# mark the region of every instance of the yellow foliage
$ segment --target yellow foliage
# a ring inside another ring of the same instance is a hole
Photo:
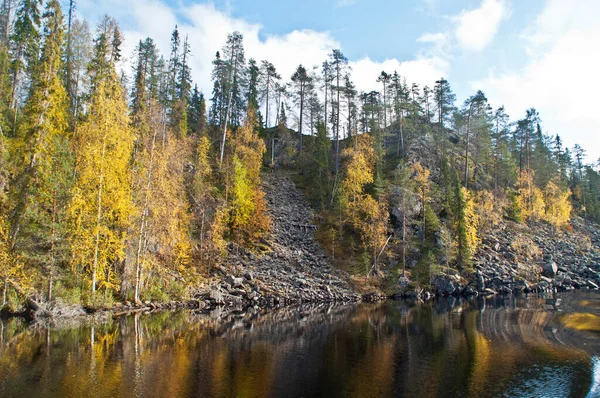
[[[479,221],[480,228],[483,232],[488,231],[499,224],[502,220],[502,210],[505,206],[502,202],[501,198],[495,196],[489,191],[484,190],[477,192],[476,207],[476,211]]]
[[[465,187],[461,187],[462,193],[465,201],[464,212],[466,242],[465,242],[470,255],[473,256],[477,249],[479,242],[478,231],[480,219],[475,209],[475,202],[469,190]]]
[[[349,158],[346,168],[345,176],[341,184],[341,199],[343,207],[347,207],[350,212],[350,218],[353,223],[356,216],[356,209],[361,206],[358,202],[364,199],[363,193],[365,184],[373,183],[374,179],[375,155],[373,147],[373,139],[370,135],[364,134],[357,137],[357,143],[356,147],[347,148],[343,152],[344,157]]]
[[[78,175],[72,193],[72,200],[69,209],[72,221],[72,237],[71,242],[75,263],[88,269],[94,291],[96,282],[103,287],[113,287],[116,282],[111,266],[115,261],[123,256],[125,238],[134,207],[131,198],[130,162],[133,145],[133,134],[129,125],[128,111],[120,83],[115,74],[111,79],[101,80],[92,96],[87,118],[80,126],[77,138],[76,164]]]
[[[563,227],[569,222],[572,209],[572,206],[569,199],[570,195],[569,190],[563,191],[557,184],[552,181],[549,181],[544,192],[544,197],[546,206],[545,213],[545,220],[553,226],[557,228]]]
[[[223,206],[219,206],[216,210],[213,220],[211,224],[210,233],[210,245],[209,249],[217,254],[221,254],[225,251],[227,242],[224,238],[226,231],[226,227],[228,223],[228,214],[227,209]]]
[[[245,226],[249,223],[251,216],[255,210],[254,194],[247,170],[237,156],[234,156],[233,162],[234,168],[233,196],[231,218],[231,227],[233,230],[237,230]]]
[[[209,161],[210,140],[207,136],[203,136],[199,138],[199,139],[196,151],[197,155],[196,168],[196,176],[203,179],[210,175],[211,169]]]
[[[534,171],[530,169],[523,170],[517,181],[517,189],[518,193],[517,200],[519,207],[522,209],[523,221],[532,220],[540,220],[544,219],[545,213],[545,209],[544,196],[541,190],[535,186],[534,179]]]
[[[266,212],[266,205],[260,183],[260,171],[262,164],[262,159],[266,149],[265,143],[256,133],[257,120],[255,111],[250,107],[243,125],[237,130],[231,141],[233,148],[232,166],[233,170],[233,177],[232,198],[230,204],[229,226],[233,235],[242,242],[254,244],[270,229],[271,222]]]
[[[370,251],[373,261],[384,244],[387,237],[387,225],[388,217],[387,202],[383,200],[378,201],[369,194],[364,193],[365,185],[373,183],[374,179],[375,157],[373,146],[373,138],[366,133],[357,137],[356,146],[344,150],[343,155],[348,159],[345,171],[345,176],[341,183],[341,202],[342,208],[351,224],[360,234],[364,247]]]

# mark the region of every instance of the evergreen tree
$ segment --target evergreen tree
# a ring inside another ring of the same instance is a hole
[[[46,274],[48,282],[48,300],[52,299],[52,286],[58,266],[66,261],[68,250],[66,243],[65,209],[72,174],[71,155],[68,139],[68,108],[67,95],[60,76],[62,65],[61,54],[64,35],[63,24],[63,15],[58,0],[50,0],[47,4],[43,17],[44,25],[44,37],[42,54],[35,71],[32,82],[33,89],[24,109],[25,119],[18,138],[17,159],[21,159],[22,163],[17,165],[20,172],[14,182],[16,188],[13,192],[12,246],[29,264]]]
[[[206,114],[206,102],[203,93],[198,90],[198,86],[196,84],[193,90],[188,109],[188,121],[190,130],[193,134],[200,135],[205,133],[207,125]]]
[[[260,76],[260,70],[255,59],[252,58],[249,60],[247,74],[248,76],[247,103],[255,109],[258,110],[259,108],[259,103],[258,99],[259,95]]]
[[[23,81],[22,72],[26,71],[31,74],[39,55],[40,34],[39,29],[41,22],[41,16],[40,7],[42,4],[42,0],[21,0],[16,12],[14,27],[10,40],[12,44],[13,61],[12,64],[12,85],[10,107],[14,110],[15,114],[14,118],[17,119],[17,111],[21,86]]]
[[[222,165],[225,151],[227,132],[230,115],[234,126],[237,125],[241,117],[243,106],[242,92],[241,88],[244,83],[244,72],[245,58],[243,44],[243,35],[237,31],[227,36],[227,42],[223,50],[224,56],[226,60],[226,67],[228,75],[226,84],[222,84],[225,88],[224,92],[227,96],[227,104],[225,108],[224,120],[222,124],[223,132],[221,138],[220,165]]]
[[[303,118],[305,110],[305,105],[307,94],[311,89],[311,85],[312,79],[308,74],[306,69],[301,65],[299,65],[294,73],[291,78],[294,85],[296,99],[299,105],[299,122],[298,126],[299,136],[299,148],[300,154],[302,153],[303,141]]]

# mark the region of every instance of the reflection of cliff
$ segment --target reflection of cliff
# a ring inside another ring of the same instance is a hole
[[[543,395],[549,391],[584,397],[589,390],[593,372],[589,354],[598,353],[597,335],[564,324],[565,314],[598,313],[597,296],[571,296],[559,299],[499,299],[464,302],[450,300],[415,306],[394,302],[342,307],[316,306],[269,311],[258,310],[244,313],[203,315],[186,312],[131,316],[100,324],[50,330],[39,327],[26,328],[17,321],[1,324],[0,345],[0,396],[132,396],[283,397],[306,396],[382,397],[391,396],[453,396]]]

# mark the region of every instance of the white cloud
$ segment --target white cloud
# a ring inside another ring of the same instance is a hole
[[[337,0],[336,3],[335,8],[343,8],[352,6],[358,3],[359,0]]]
[[[332,49],[341,47],[339,42],[328,32],[320,32],[312,30],[295,30],[286,34],[268,36],[263,39],[260,34],[262,26],[239,18],[235,18],[225,11],[219,10],[212,3],[187,6],[180,5],[176,9],[169,6],[160,0],[129,0],[125,11],[120,0],[108,0],[96,3],[91,0],[80,0],[77,5],[86,18],[98,19],[103,13],[108,13],[124,24],[125,39],[123,54],[130,57],[138,41],[146,37],[153,37],[162,54],[168,56],[170,36],[176,23],[183,39],[187,34],[192,52],[191,63],[193,79],[208,97],[211,93],[212,84],[210,79],[212,64],[216,51],[220,50],[225,43],[228,34],[236,30],[243,34],[246,58],[254,58],[258,61],[266,59],[274,64],[284,81],[288,81],[296,68],[301,62],[307,69],[315,65],[321,65]],[[368,90],[379,89],[376,80],[382,70],[389,72],[396,70],[411,82],[432,85],[435,80],[441,76],[445,76],[448,65],[441,58],[431,54],[418,54],[415,59],[401,62],[395,59],[378,62],[371,60],[367,55],[362,59],[349,61],[353,71],[352,75],[359,90]],[[185,21],[177,17],[185,14]]]
[[[432,57],[419,57],[414,60],[401,62],[395,59],[388,59],[382,62],[376,62],[367,57],[356,61],[350,62],[356,84],[361,90],[368,91],[376,90],[381,92],[382,86],[376,80],[382,71],[390,73],[397,71],[401,77],[405,78],[409,84],[414,82],[423,86],[427,85],[431,88],[435,81],[441,77],[447,75],[446,71],[448,67],[447,63],[443,59]]]
[[[442,33],[423,33],[418,39],[417,37],[417,42],[428,43],[432,43],[437,45],[444,44],[446,43],[448,39],[446,34]]]
[[[559,134],[569,146],[579,143],[587,149],[589,155],[588,160],[595,161],[600,155],[600,114],[597,110],[597,94],[600,90],[600,82],[597,78],[597,73],[600,68],[600,54],[591,47],[592,43],[600,43],[600,28],[591,16],[600,14],[600,3],[594,0],[582,0],[570,3],[568,8],[562,0],[548,0],[544,9],[532,27],[523,33],[524,44],[530,55],[529,61],[523,69],[515,72],[491,75],[486,79],[472,83],[472,89],[483,89],[493,103],[504,103],[513,118],[522,118],[528,107],[535,107],[540,113],[546,133],[554,135]]]
[[[485,49],[492,41],[496,35],[500,22],[509,17],[509,10],[504,0],[483,0],[479,8],[468,11],[464,10],[458,15],[451,18],[455,24],[455,36],[458,44],[463,50],[476,52]]]

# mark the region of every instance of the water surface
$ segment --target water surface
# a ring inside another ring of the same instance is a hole
[[[450,299],[421,304],[394,302],[348,306],[313,306],[264,311],[256,310],[225,315],[218,310],[209,315],[186,312],[130,315],[102,322],[74,325],[28,325],[19,319],[3,320],[0,326],[0,397],[169,397],[186,396],[211,397],[600,397],[600,335],[597,331],[600,327],[600,293],[575,292],[554,297],[476,299],[469,301]]]

